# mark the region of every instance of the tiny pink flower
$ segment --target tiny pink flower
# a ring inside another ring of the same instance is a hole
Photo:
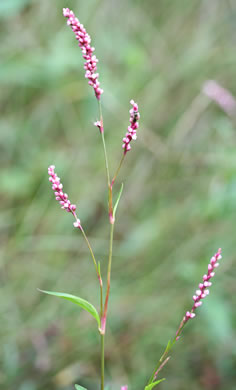
[[[187,311],[185,315],[186,319],[193,318],[195,317],[195,313],[194,313]]]
[[[81,224],[79,219],[77,219],[76,222],[73,223],[74,227],[81,229]]]
[[[67,23],[71,28],[74,33],[82,52],[83,56],[85,60],[84,66],[85,72],[85,76],[88,80],[88,84],[94,88],[95,96],[99,101],[102,93],[103,93],[103,89],[100,88],[100,84],[98,80],[99,75],[100,74],[96,73],[98,60],[93,53],[95,49],[90,45],[91,39],[85,28],[75,16],[73,12],[68,8],[63,8],[63,15],[68,18]]]
[[[198,301],[200,302],[195,302],[195,305],[193,306],[198,307],[202,305],[202,301]]]

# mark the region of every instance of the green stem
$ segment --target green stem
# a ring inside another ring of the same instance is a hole
[[[105,335],[106,326],[107,314],[108,309],[108,305],[110,289],[111,270],[112,258],[113,241],[114,225],[115,224],[111,224],[110,237],[109,257],[108,265],[107,278],[107,288],[105,301],[104,308],[102,323],[102,330]]]
[[[98,268],[94,254],[92,248],[88,239],[81,225],[80,229],[86,242],[92,257],[93,262],[96,270],[97,275],[99,276]]]
[[[153,381],[155,377],[156,372],[158,371],[161,366],[162,363],[164,359],[167,355],[169,351],[169,349],[167,352],[166,350],[160,359],[155,367],[155,368],[149,380],[147,385],[151,384]]]
[[[107,154],[105,141],[104,134],[103,120],[102,111],[101,100],[98,100],[99,113],[101,125],[101,133],[103,145],[104,154],[105,160],[106,172],[107,176],[107,180],[108,188],[110,187],[110,178],[109,167]]]
[[[110,286],[111,270],[112,260],[113,244],[114,225],[115,224],[111,224],[110,235],[110,239],[109,254],[108,269],[107,278],[107,282]]]
[[[100,276],[99,280],[100,284],[100,319],[102,319],[103,313],[103,285],[101,275]]]
[[[107,182],[109,188],[110,185],[110,176],[109,171],[108,160],[107,155],[105,142],[104,133],[101,133],[103,145],[104,152],[105,162],[106,168],[107,178]]]
[[[124,153],[121,159],[118,167],[112,180],[111,185],[112,187],[114,183],[116,179],[116,177],[117,177],[123,162],[125,157],[125,155]]]
[[[110,242],[109,256],[108,265],[108,278],[106,298],[105,304],[103,309],[103,290],[102,281],[100,277],[100,297],[101,311],[100,315],[101,321],[101,390],[104,390],[104,379],[105,375],[104,371],[105,361],[104,363],[105,357],[105,330],[107,311],[108,300],[110,288],[111,261],[112,257],[112,252],[113,230],[113,226],[111,227]],[[112,191],[110,183],[110,178],[108,158],[107,153],[104,134],[103,118],[102,111],[101,100],[98,100],[99,113],[101,126],[100,130],[102,139],[104,154],[106,171],[108,191],[109,209],[108,211],[110,219],[111,221],[112,203]]]
[[[94,264],[96,271],[99,282],[100,288],[100,318],[102,318],[103,312],[103,286],[101,274],[100,269],[100,267],[98,268],[96,260],[90,243],[82,227],[80,228],[83,235],[90,251]]]
[[[101,334],[101,390],[104,390],[104,354],[105,356],[104,350],[104,346],[105,342],[104,344],[105,335],[103,334]]]
[[[169,359],[167,356],[178,339],[185,325],[184,318],[183,318],[177,331],[175,336],[172,341],[168,343],[166,348],[163,354],[159,360],[149,380],[147,385],[151,384],[155,378],[155,374],[158,372],[159,373],[164,366],[168,361]]]

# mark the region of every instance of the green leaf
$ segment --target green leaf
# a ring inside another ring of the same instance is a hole
[[[40,291],[46,294],[47,294],[59,297],[70,301],[78,305],[85,310],[91,314],[96,320],[98,324],[98,325],[100,329],[100,319],[98,313],[96,309],[92,304],[85,300],[81,298],[70,294],[57,292],[53,292],[37,289]]]
[[[121,186],[116,202],[113,209],[113,214],[115,218],[116,211],[120,200],[120,198],[122,194],[123,188],[123,184],[122,182]]]
[[[87,390],[87,389],[77,384],[75,384],[75,389],[78,390]]]
[[[159,383],[165,380],[165,378],[163,378],[150,384],[146,386],[145,385],[145,390],[152,390],[154,386],[158,385]]]

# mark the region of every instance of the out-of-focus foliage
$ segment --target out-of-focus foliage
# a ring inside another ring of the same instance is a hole
[[[236,95],[236,5],[234,0],[56,0],[0,0],[0,84],[0,128],[0,191],[1,201],[0,222],[1,236],[0,259],[0,390],[73,390],[73,383],[79,383],[90,389],[99,389],[99,338],[94,320],[86,313],[69,303],[39,293],[36,287],[83,296],[98,307],[97,279],[85,244],[77,229],[73,228],[71,216],[60,209],[54,200],[47,176],[47,166],[54,163],[72,202],[78,203],[78,214],[90,238],[103,271],[107,261],[109,227],[106,212],[106,183],[101,139],[92,121],[98,119],[96,101],[84,78],[83,61],[75,40],[62,15],[62,6],[72,7],[92,37],[99,63],[100,80],[104,89],[103,104],[106,137],[112,172],[120,159],[122,139],[129,121],[129,99],[134,98],[139,104],[141,116],[138,138],[127,157],[119,178],[125,184],[117,215],[114,249],[113,277],[106,342],[106,378],[115,390],[127,382],[130,390],[143,388],[167,342],[174,334],[185,311],[191,307],[191,297],[204,272],[210,257],[221,245],[223,257],[209,296],[197,316],[186,328],[163,372],[167,380],[160,384],[160,389],[178,390],[234,390],[236,378],[235,302],[236,154],[236,119],[228,115],[202,93],[203,84],[209,79],[215,80]]]

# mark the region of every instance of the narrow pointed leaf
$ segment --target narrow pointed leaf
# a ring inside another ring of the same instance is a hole
[[[101,278],[101,268],[99,260],[98,263],[98,274]]]
[[[171,340],[169,340],[167,344],[166,348],[163,355],[164,357],[166,355],[172,346],[173,344]]]
[[[42,290],[39,289],[39,291],[43,292],[43,293],[59,297],[70,301],[76,304],[88,312],[95,318],[97,322],[99,327],[100,327],[100,320],[99,315],[96,309],[92,304],[85,300],[81,298],[70,294],[57,292],[54,292]]]
[[[121,197],[123,189],[123,184],[122,182],[121,186],[116,202],[113,209],[113,214],[115,218],[116,211]]]
[[[78,390],[87,390],[87,389],[77,384],[75,384],[75,389]]]
[[[161,379],[150,384],[146,386],[145,385],[145,390],[152,390],[154,386],[158,385],[160,383],[166,379],[164,378]]]

